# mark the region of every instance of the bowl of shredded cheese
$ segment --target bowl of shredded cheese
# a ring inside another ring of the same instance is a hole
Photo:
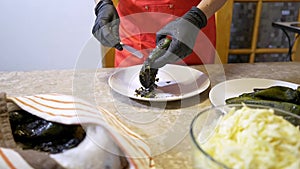
[[[193,158],[193,168],[198,169],[284,169],[300,169],[300,132],[298,124],[300,124],[300,117],[294,114],[280,110],[268,107],[256,105],[224,105],[206,109],[195,116],[191,124],[190,133],[192,141],[194,154]]]

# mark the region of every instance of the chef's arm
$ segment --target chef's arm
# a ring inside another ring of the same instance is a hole
[[[227,0],[203,0],[198,4],[197,8],[198,8],[205,14],[207,18],[209,18],[223,6]]]
[[[120,45],[119,28],[119,23],[120,25],[119,17],[118,13],[114,5],[112,0],[94,0],[96,4],[95,11],[96,18],[92,31],[92,33],[97,40],[104,46],[109,47],[114,47],[119,50],[123,49],[121,43]]]
[[[156,41],[159,42],[167,36],[171,37],[172,40],[167,50],[164,55],[155,58],[151,58],[151,54],[145,63],[149,62],[151,67],[155,68],[159,68],[164,66],[165,64],[172,63],[184,58],[193,52],[193,48],[200,29],[204,28],[207,24],[208,19],[211,17],[225,4],[226,0],[202,0],[196,7],[194,6],[181,17],[169,23],[157,32]]]

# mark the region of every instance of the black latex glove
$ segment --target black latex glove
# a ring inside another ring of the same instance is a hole
[[[109,47],[114,47],[118,49],[118,50],[122,50],[123,49],[121,44],[120,43],[119,30],[119,26],[120,22],[118,13],[111,0],[101,0],[97,5],[95,8],[95,13],[96,17],[95,24],[94,24],[92,32],[95,38],[103,45]]]
[[[201,28],[205,27],[207,23],[207,19],[205,14],[197,7],[193,7],[181,17],[169,23],[158,32],[157,33],[157,37],[156,41],[158,42],[167,36],[171,37],[172,41],[165,54],[160,57],[155,59],[152,63],[151,67],[155,68],[159,68],[163,66],[168,63],[172,63],[184,58],[192,53],[196,38]]]

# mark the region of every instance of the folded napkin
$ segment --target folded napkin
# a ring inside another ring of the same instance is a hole
[[[135,169],[153,169],[155,168],[148,145],[140,136],[128,128],[111,113],[101,107],[97,107],[81,99],[72,96],[59,94],[44,94],[31,96],[17,97],[7,97],[5,93],[0,93],[0,169],[11,169],[16,168],[29,169],[33,168],[56,169],[66,168],[67,169],[105,169],[122,169],[126,168]],[[23,110],[44,120],[66,125],[81,125],[86,134],[82,141],[76,147],[68,149],[58,153],[52,154],[45,152],[29,149],[25,149],[16,142],[12,133],[11,124],[9,118],[9,113],[20,110]]]

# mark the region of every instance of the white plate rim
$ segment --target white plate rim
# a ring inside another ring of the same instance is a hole
[[[138,65],[132,66],[125,68],[120,68],[117,70],[112,74],[110,76],[108,80],[108,83],[111,89],[117,93],[121,94],[122,95],[136,100],[145,101],[162,102],[169,101],[173,101],[185,99],[196,95],[201,93],[208,89],[211,83],[207,75],[201,71],[198,70],[188,66],[185,66],[173,64],[168,64],[163,67],[160,69],[164,69],[172,67],[175,68],[187,69],[191,71],[194,71],[200,74],[205,78],[206,78],[204,83],[200,85],[198,89],[188,93],[184,93],[183,95],[167,97],[159,98],[148,98],[136,96],[135,97],[134,92],[129,94],[128,92],[119,91],[119,90],[114,87],[113,79],[116,74],[127,69],[137,69],[139,73],[139,71],[142,65]]]
[[[212,87],[209,93],[209,97],[211,104],[215,106],[224,105],[226,99],[231,97],[235,97],[243,93],[253,91],[253,88],[261,88],[265,87],[265,88],[273,86],[278,85],[289,87],[295,89],[300,85],[295,83],[279,80],[260,78],[240,78],[238,79],[233,79],[224,81]],[[242,83],[247,83],[248,87],[245,87],[243,92],[239,91],[234,92],[224,91],[224,95],[220,95],[221,91],[219,90],[225,89],[226,85],[230,87],[237,86],[237,84],[241,84]],[[219,95],[218,99],[216,99],[218,94],[220,94]],[[224,97],[225,98],[220,98],[220,97]]]

